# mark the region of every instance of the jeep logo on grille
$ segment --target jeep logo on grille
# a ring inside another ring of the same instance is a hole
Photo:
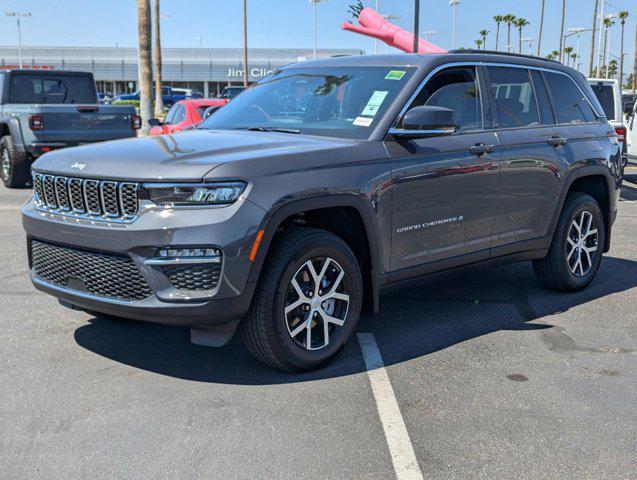
[[[83,171],[83,170],[86,166],[86,164],[82,163],[75,162],[74,164],[70,165],[70,168],[79,169],[77,170]]]

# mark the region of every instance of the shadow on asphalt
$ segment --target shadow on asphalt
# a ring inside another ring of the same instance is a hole
[[[620,198],[623,200],[633,201],[637,200],[637,174],[629,174],[625,175]]]
[[[596,280],[584,291],[572,294],[562,294],[546,291],[538,283],[528,262],[503,266],[437,283],[428,283],[416,280],[384,292],[379,316],[362,318],[358,330],[373,333],[377,338],[385,363],[389,365],[403,362],[439,351],[458,343],[501,330],[528,330],[551,329],[552,325],[535,321],[611,294],[627,290],[637,285],[637,262],[606,256]],[[190,344],[188,329],[142,322],[96,317],[75,331],[75,339],[80,346],[115,361],[155,373],[193,381],[248,385],[259,385],[304,382],[349,375],[365,371],[356,341],[351,341],[336,360],[322,370],[301,374],[289,374],[265,367],[253,359],[242,345],[238,334],[227,347],[216,349]],[[552,328],[561,344],[555,347],[568,348],[574,341]],[[544,333],[543,338],[550,340],[550,336]]]

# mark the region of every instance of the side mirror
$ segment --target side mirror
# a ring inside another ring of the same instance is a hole
[[[206,109],[203,114],[202,119],[205,120],[209,117],[221,107],[221,106],[216,105],[218,106],[211,106]]]
[[[152,127],[162,126],[164,124],[159,119],[155,118],[150,118],[148,121],[149,125]]]
[[[393,129],[389,132],[395,136],[405,138],[419,138],[436,135],[446,135],[454,133],[456,129],[455,116],[455,112],[448,108],[433,106],[418,106],[407,111],[404,115],[402,121],[402,128],[397,129]]]

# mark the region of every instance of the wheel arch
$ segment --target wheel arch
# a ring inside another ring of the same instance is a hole
[[[274,209],[265,216],[259,230],[263,232],[248,280],[255,283],[258,281],[272,244],[278,234],[287,226],[291,224],[298,225],[298,223],[316,228],[322,228],[335,234],[344,240],[354,252],[361,264],[364,286],[364,312],[372,314],[378,312],[379,298],[379,279],[381,252],[379,228],[373,216],[372,207],[359,197],[351,194],[339,194],[335,195],[308,198],[293,201]],[[353,225],[348,222],[329,222],[321,223],[320,219],[328,211],[334,211],[339,220],[345,220],[344,215],[356,215],[348,218],[355,222],[359,220],[360,226]],[[360,238],[353,232],[360,232],[365,238]],[[359,226],[363,230],[356,230]]]
[[[598,203],[603,214],[606,234],[605,236],[604,253],[608,251],[610,247],[611,229],[613,221],[613,210],[614,204],[612,195],[615,189],[615,182],[612,175],[607,168],[600,165],[581,167],[571,172],[567,178],[562,192],[558,206],[553,216],[549,232],[552,236],[555,230],[567,196],[571,192],[577,192],[586,193],[592,196]]]
[[[15,146],[16,150],[20,152],[24,152],[25,150],[20,124],[18,119],[14,117],[0,117],[0,137],[7,135],[11,135]]]

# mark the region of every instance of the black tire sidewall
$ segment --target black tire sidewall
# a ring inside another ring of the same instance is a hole
[[[285,267],[280,270],[275,294],[268,306],[268,313],[271,320],[267,325],[272,334],[272,347],[278,357],[282,358],[296,368],[305,370],[315,368],[327,362],[339,352],[347,343],[356,329],[361,310],[363,289],[361,275],[357,260],[346,244],[338,239],[323,235],[320,239],[310,240],[300,245],[287,260]],[[339,330],[338,337],[322,349],[309,351],[296,344],[289,334],[285,318],[283,314],[287,289],[293,276],[303,264],[313,257],[330,257],[340,264],[345,274],[343,280],[350,296],[350,303],[344,324]]]
[[[560,228],[557,247],[560,249],[559,259],[560,265],[557,267],[563,270],[563,276],[573,290],[578,290],[583,288],[589,284],[596,275],[601,263],[605,240],[605,229],[604,218],[598,205],[593,198],[587,195],[582,195],[577,197],[570,203],[560,224]],[[567,262],[567,237],[572,223],[575,218],[584,211],[587,211],[593,215],[593,225],[598,231],[598,250],[595,252],[593,264],[589,271],[584,276],[577,276],[571,272]]]

